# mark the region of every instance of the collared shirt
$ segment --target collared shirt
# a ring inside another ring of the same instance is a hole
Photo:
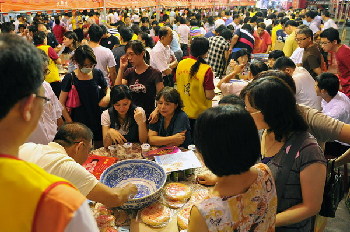
[[[323,26],[322,30],[325,30],[331,27],[336,28],[334,29],[338,29],[338,27],[336,23],[335,23],[333,19],[328,19],[328,20],[324,22],[324,28]]]
[[[302,59],[304,51],[304,48],[297,47],[295,51],[294,49],[294,51],[290,57],[290,59],[292,59],[294,63],[300,65],[298,64],[302,64]]]
[[[43,112],[36,128],[27,140],[27,142],[32,142],[46,145],[50,142],[52,142],[57,132],[57,121],[62,115],[63,106],[61,104],[58,100],[49,83],[44,80],[43,85],[45,92],[45,96],[51,100],[45,103],[44,106]]]
[[[292,75],[292,77],[295,83],[296,87],[296,101],[298,104],[302,104],[313,108],[319,110],[321,110],[321,97],[317,96],[316,92],[314,88],[315,84],[315,81],[308,71],[305,68],[301,67],[297,67],[294,71]]]
[[[322,99],[322,108],[323,108],[322,112],[327,115],[338,120],[348,124],[350,123],[350,100],[344,93],[340,92],[338,92],[336,96],[333,97],[331,101],[327,102],[326,101]]]
[[[19,157],[24,160],[36,164],[42,168],[49,173],[56,175],[65,179],[72,183],[84,196],[88,195],[91,190],[95,187],[98,182],[98,180],[82,166],[76,162],[73,158],[69,157],[65,150],[62,146],[54,142],[52,142],[47,145],[36,144],[32,143],[26,143],[21,146],[19,150]]]
[[[179,36],[177,32],[173,30],[172,32],[173,34],[173,39],[170,45],[171,50],[174,52],[181,50],[180,44],[179,41]]]
[[[225,40],[226,39],[221,36],[214,36],[209,38],[209,45],[208,56],[206,59],[207,64],[209,64],[212,68],[215,74],[214,76],[216,77],[220,77],[223,75],[226,68],[226,64],[225,53],[229,48],[229,42]]]
[[[317,20],[313,19],[315,20],[311,21],[309,28],[312,30],[314,34],[318,32],[319,31],[320,31]]]
[[[298,45],[295,39],[296,37],[296,33],[295,31],[288,35],[288,36],[285,41],[284,48],[283,46],[283,51],[286,57],[291,57],[293,53],[298,47]]]
[[[174,52],[170,49],[170,46],[165,46],[159,41],[158,41],[151,51],[150,56],[150,64],[153,68],[157,69],[161,72],[162,72],[169,68],[169,65],[172,61],[174,56]]]
[[[182,44],[188,44],[189,40],[190,28],[185,24],[180,24],[177,29],[177,33],[179,34],[179,42]]]

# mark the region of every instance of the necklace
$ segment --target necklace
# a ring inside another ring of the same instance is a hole
[[[279,143],[276,139],[272,139],[275,141],[267,147],[265,147],[266,141],[267,132],[265,131],[262,138],[261,144],[263,144],[263,147],[261,152],[262,158],[269,157],[273,157],[267,155],[275,145]]]

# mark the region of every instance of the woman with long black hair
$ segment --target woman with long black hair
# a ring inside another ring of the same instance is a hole
[[[207,55],[209,48],[209,39],[202,37],[198,37],[193,39],[190,47],[191,55],[190,57],[179,62],[176,72],[176,77],[177,87],[184,105],[184,112],[189,116],[192,132],[194,128],[195,121],[202,112],[212,106],[211,100],[213,99],[215,95],[214,91],[215,87],[213,81],[214,76],[211,67],[206,63],[204,59]]]

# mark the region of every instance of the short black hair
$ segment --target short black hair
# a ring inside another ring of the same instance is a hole
[[[40,31],[36,32],[33,36],[33,42],[35,46],[40,45],[44,43],[44,41],[47,37],[46,33],[42,31]]]
[[[260,110],[264,117],[264,121],[268,124],[269,128],[268,131],[274,132],[276,141],[282,141],[283,138],[287,139],[295,132],[307,131],[308,126],[297,108],[295,96],[291,89],[282,79],[272,76],[265,77],[254,80],[245,87],[241,92],[241,96],[244,100],[246,96],[250,104],[256,109]]]
[[[293,20],[289,20],[287,21],[286,21],[284,25],[285,27],[289,26],[298,27],[299,25],[297,21]]]
[[[102,30],[103,34],[107,34],[108,32],[108,30],[106,26],[104,25],[100,25],[100,26]]]
[[[101,39],[103,35],[103,31],[101,27],[100,26],[96,24],[92,24],[89,28],[88,32],[90,40],[93,42],[98,43]]]
[[[315,14],[313,11],[310,11],[306,12],[305,16],[307,17],[311,17],[309,18],[314,19],[316,15]]]
[[[244,101],[238,96],[233,94],[229,94],[231,95],[227,95],[223,97],[222,97],[218,103],[219,105],[224,104],[239,105],[243,107],[245,107]]]
[[[327,11],[323,12],[323,14],[324,16],[329,18],[330,16],[331,18],[331,15],[329,11]]]
[[[320,38],[327,38],[330,42],[337,41],[338,44],[342,43],[341,42],[339,34],[339,31],[336,29],[332,27],[327,29],[326,29],[320,34]]]
[[[226,26],[225,25],[222,25],[218,26],[215,30],[215,31],[217,34],[221,34],[222,31],[226,29]]]
[[[257,27],[259,28],[259,27],[265,30],[266,28],[266,24],[264,22],[260,22],[260,24],[259,22]]]
[[[160,28],[158,34],[160,40],[163,36],[164,37],[167,36],[169,32],[169,28],[171,30],[169,27],[165,26],[164,26]]]
[[[262,77],[273,76],[282,79],[291,89],[294,94],[296,94],[296,85],[294,79],[288,74],[282,71],[278,70],[268,70],[260,73],[255,77],[255,79],[264,78]]]
[[[77,122],[73,122],[71,123],[66,123],[60,127],[59,128],[55,136],[54,141],[64,147],[69,147],[73,145],[77,142],[80,142],[81,140],[90,141],[93,139],[93,134],[91,130],[85,125],[81,123]]]
[[[89,59],[93,64],[97,64],[96,58],[92,48],[90,46],[86,45],[80,45],[75,51],[71,59],[74,62],[80,67],[82,67],[83,66],[86,59]]]
[[[319,75],[315,78],[315,80],[317,83],[318,88],[321,90],[323,89],[327,91],[328,95],[332,97],[336,96],[339,90],[339,80],[337,76],[335,74],[326,72]]]
[[[264,71],[267,71],[268,69],[268,65],[265,63],[261,61],[255,61],[250,64],[250,70],[251,74],[255,77],[256,76],[260,73]]]
[[[256,126],[253,119],[247,111],[241,105],[223,105],[207,109],[201,114],[196,121],[195,128],[195,143],[196,147],[201,154],[205,164],[214,174],[220,177],[228,175],[235,175],[243,173],[249,170],[258,160],[260,153],[260,142]],[[220,158],[218,158],[218,154],[220,154]]]
[[[13,23],[9,22],[4,22],[1,26],[1,32],[4,33],[9,33],[13,31],[15,31],[15,25]]]
[[[298,34],[303,34],[307,37],[311,37],[309,38],[313,39],[313,31],[309,28],[304,28],[299,30],[295,33]]]
[[[156,101],[160,100],[161,97],[163,97],[165,101],[176,104],[178,105],[176,110],[174,111],[180,111],[183,107],[183,103],[179,93],[177,90],[171,87],[165,86],[162,90],[157,93],[156,97]]]
[[[18,101],[31,94],[36,92],[39,88],[44,80],[43,67],[43,62],[38,50],[35,46],[17,35],[5,33],[0,35],[0,89],[0,100],[1,104],[0,111],[0,120],[4,118]]]
[[[241,28],[241,29],[245,29],[246,30],[251,34],[255,33],[254,32],[254,28],[249,24],[244,24]]]
[[[238,58],[246,55],[248,56],[248,59],[250,59],[251,54],[249,52],[246,48],[243,48],[239,50],[235,52],[234,52],[231,54],[231,58],[236,61],[238,61]]]
[[[231,40],[233,36],[233,31],[229,29],[225,29],[221,31],[220,36],[221,36],[226,40]]]
[[[119,31],[120,35],[120,36],[123,40],[125,42],[129,42],[132,38],[133,34],[131,30],[125,27],[121,27]]]
[[[275,60],[286,55],[284,53],[282,50],[274,50],[270,52],[268,56],[268,59],[275,59]]]
[[[287,68],[291,68],[295,69],[296,67],[295,63],[290,58],[283,56],[285,57],[281,57],[276,60],[274,65],[274,69],[282,70],[282,71],[286,69]]]

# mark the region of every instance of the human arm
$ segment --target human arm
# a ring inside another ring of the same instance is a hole
[[[48,50],[48,54],[49,58],[51,58],[54,62],[56,64],[60,64],[62,63],[61,60],[54,49],[51,47],[49,47]],[[60,50],[60,47],[59,48]]]
[[[148,132],[149,144],[156,146],[164,146],[162,145],[168,146],[172,146],[170,145],[176,146],[180,146],[185,140],[185,131],[177,133],[171,136],[159,136],[157,132],[150,129],[149,130]]]
[[[344,142],[345,143],[350,144],[350,124],[344,124],[341,130],[340,131],[337,141],[338,139],[340,142]]]
[[[215,185],[218,179],[218,177],[214,174],[210,172],[207,172],[199,174],[196,176],[196,179],[199,184],[211,186],[211,185]]]
[[[313,163],[303,169],[300,173],[300,180],[302,196],[302,203],[296,205],[276,215],[276,227],[278,227],[297,223],[308,218],[317,214],[320,210],[323,198],[323,192],[325,183],[326,173],[326,165],[319,163]]]
[[[115,83],[117,75],[115,66],[111,66],[113,67],[109,67],[108,69],[109,75],[108,73],[110,81],[111,84]]]
[[[265,53],[268,54],[270,52],[271,48],[271,46],[273,45],[269,44]]]
[[[235,34],[234,35],[231,40],[230,46],[230,50],[232,50],[235,45],[238,41],[239,37],[239,35]]]
[[[110,88],[107,88],[105,96],[100,100],[99,105],[101,107],[108,107],[108,106],[110,102]]]
[[[335,160],[335,167],[339,167],[350,162],[350,150],[349,148],[346,152],[339,157],[333,160]]]
[[[205,220],[201,214],[196,206],[193,206],[191,210],[189,221],[188,230],[186,231],[191,232],[198,232],[196,231],[207,232],[208,230],[208,228],[206,224]]]
[[[132,184],[129,184],[120,188],[119,187],[111,188],[99,182],[98,182],[92,190],[88,193],[87,198],[90,200],[102,203],[103,204],[107,207],[117,207],[123,205],[127,200],[128,202],[129,197],[134,195],[137,193],[137,189],[136,185]]]
[[[161,91],[164,87],[164,83],[163,82],[160,82],[156,83],[156,91],[157,93]]]
[[[60,95],[59,96],[59,100],[62,105],[65,108],[62,110],[62,114],[65,120],[65,122],[73,122],[72,119],[69,114],[66,106],[65,106],[68,96],[68,92],[61,91]]]
[[[146,122],[144,119],[146,118],[145,113],[143,109],[139,107],[137,107],[134,112],[134,118],[138,126],[138,131],[139,139],[140,143],[143,143],[147,142],[148,137],[148,133],[147,129]]]
[[[107,126],[102,126],[103,142],[104,147],[108,148],[107,147],[113,144],[123,144],[128,141],[125,138],[120,132],[113,128],[111,128]]]
[[[242,72],[244,67],[246,66],[244,65],[240,65],[235,62],[236,61],[231,61],[229,65],[234,67],[232,72],[220,80],[217,86],[220,90],[223,83],[227,83],[237,75]]]
[[[127,84],[127,80],[124,79],[124,73],[128,65],[128,62],[127,57],[128,56],[125,55],[121,56],[120,61],[120,66],[118,70],[118,74],[114,84],[116,85]]]
[[[157,122],[159,118],[159,111],[157,107],[156,107],[152,112],[149,117],[148,119],[150,124],[153,124]]]

